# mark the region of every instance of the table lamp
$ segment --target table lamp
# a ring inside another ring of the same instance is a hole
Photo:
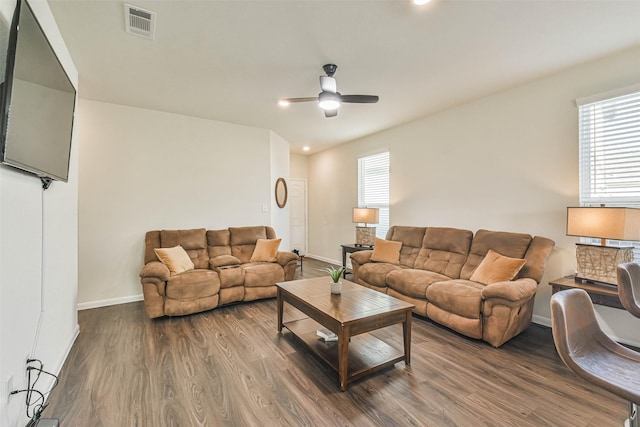
[[[629,241],[640,241],[640,209],[620,207],[602,207],[567,207],[567,235],[572,236],[601,238],[601,246],[576,243],[577,272],[576,277],[585,280],[617,285],[617,266],[622,263],[633,261],[633,247],[614,247],[606,246],[606,239]]]
[[[370,227],[366,224],[377,224],[379,220],[379,208],[368,208],[353,208],[352,223],[364,223],[365,227],[356,225],[356,246],[373,246],[375,242],[376,232],[376,227]]]

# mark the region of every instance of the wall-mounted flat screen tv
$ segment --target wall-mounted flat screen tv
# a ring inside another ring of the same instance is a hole
[[[4,81],[1,88],[2,100],[0,107],[1,117],[0,162],[23,170],[43,178],[68,182],[72,130],[76,96],[76,91],[30,7],[26,1],[18,0],[9,33]]]

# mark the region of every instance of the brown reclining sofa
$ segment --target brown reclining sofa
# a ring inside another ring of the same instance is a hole
[[[472,338],[482,339],[494,346],[498,347],[527,328],[531,323],[535,294],[554,244],[550,239],[526,234],[480,230],[474,236],[472,231],[454,228],[393,226],[389,230],[385,240],[401,242],[399,259],[375,261],[374,251],[379,248],[352,253],[351,258],[355,282],[414,304],[414,312]],[[500,278],[494,263],[505,257],[507,264],[516,264],[515,277]],[[485,257],[487,261],[479,268]]]
[[[264,226],[232,227],[222,230],[207,230],[203,229],[150,231],[146,233],[145,242],[144,266],[140,273],[146,311],[150,318],[165,316],[177,316],[206,311],[222,305],[240,301],[248,301],[275,297],[277,292],[276,283],[293,279],[299,258],[295,253],[278,251],[276,257],[271,261],[251,261],[258,239],[275,239],[276,235],[272,227]],[[159,260],[154,249],[161,248],[173,248],[179,245],[184,249],[193,263],[194,268],[173,275],[167,266]]]

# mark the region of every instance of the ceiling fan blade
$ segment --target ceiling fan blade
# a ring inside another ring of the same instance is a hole
[[[333,109],[335,110],[324,110],[325,116],[328,117],[333,117],[337,116],[338,112],[338,109]]]
[[[379,99],[379,97],[378,96],[368,95],[341,95],[341,102],[352,103],[377,103]]]
[[[326,76],[320,76],[320,84],[322,91],[336,93],[337,91],[337,86],[335,78]]]
[[[285,103],[283,104],[293,103],[306,102],[317,101],[319,97],[301,97],[299,98],[287,98],[281,99],[280,98],[279,103]]]

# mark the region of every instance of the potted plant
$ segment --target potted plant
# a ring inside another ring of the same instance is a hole
[[[323,268],[319,270],[328,272],[332,279],[331,288],[331,294],[340,294],[341,292],[342,282],[341,284],[340,279],[345,271],[345,267],[341,267],[337,268],[331,265],[331,266]]]

